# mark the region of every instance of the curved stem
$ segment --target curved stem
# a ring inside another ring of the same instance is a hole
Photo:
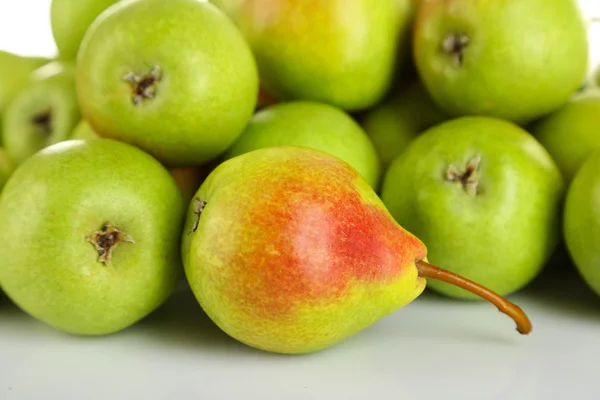
[[[532,325],[528,317],[522,309],[505,298],[486,288],[476,283],[449,271],[445,270],[421,260],[417,260],[416,265],[420,277],[436,279],[459,287],[479,296],[488,301],[497,307],[499,311],[511,317],[516,323],[518,332],[525,335],[530,333],[532,329]]]

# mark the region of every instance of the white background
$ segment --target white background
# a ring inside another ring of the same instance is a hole
[[[89,339],[65,335],[36,322],[14,307],[0,307],[0,400],[151,400],[156,399],[175,400],[250,399],[265,400],[323,399],[464,400],[600,400],[600,301],[582,282],[576,273],[560,264],[558,269],[545,274],[529,288],[510,298],[525,309],[534,323],[532,336],[524,337],[517,334],[511,321],[486,303],[461,303],[427,293],[413,303],[336,347],[310,356],[286,357],[255,351],[231,340],[211,324],[199,311],[198,305],[184,288],[164,308],[132,328],[108,337]],[[0,0],[0,49],[26,55],[53,56],[56,50],[50,33],[48,0]],[[600,64],[600,23],[590,28],[590,66]],[[600,17],[600,0],[582,0],[587,18]]]

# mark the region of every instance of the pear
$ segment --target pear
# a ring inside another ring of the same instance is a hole
[[[561,170],[567,182],[570,182],[582,163],[596,149],[600,149],[600,89],[596,88],[586,90],[575,96],[568,102],[550,114],[537,121],[529,130],[549,152]]]
[[[583,163],[575,175],[569,187],[566,198],[564,210],[563,232],[567,250],[577,270],[588,285],[600,297],[600,168],[600,150],[595,150]]]
[[[169,297],[182,277],[180,254],[180,236],[186,208],[174,179],[162,165],[146,153],[128,144],[108,139],[91,140],[67,140],[41,150],[19,165],[9,179],[0,197],[0,218],[3,228],[0,232],[0,285],[7,296],[25,312],[39,321],[60,331],[78,335],[106,335],[123,330],[151,313]]]
[[[461,0],[427,0],[422,3],[416,17],[413,41],[413,54],[419,75],[435,101],[452,116],[479,115],[501,118],[523,125],[561,106],[579,87],[585,79],[588,69],[588,44],[587,25],[576,0],[554,0],[550,7],[547,0],[513,0],[491,1]]]
[[[254,113],[258,98],[259,83],[257,67],[250,48],[234,22],[210,2],[196,0],[135,0],[116,2],[97,17],[87,31],[81,43],[77,59],[77,95],[83,117],[100,136],[129,143],[145,151],[170,168],[191,167],[207,163],[215,159],[228,149],[241,133]]]
[[[397,56],[410,32],[410,7],[400,7],[399,0],[293,0],[244,0],[237,8],[234,19],[251,47],[257,62],[261,80],[267,91],[283,101],[296,100],[307,100],[327,103],[351,112],[367,109],[380,101],[391,86],[398,63]]]
[[[307,101],[289,101],[268,106],[262,109],[255,114],[243,133],[228,151],[225,158],[231,158],[244,153],[261,148],[285,145],[307,147],[323,151],[340,158],[348,163],[359,172],[364,179],[374,188],[378,186],[380,174],[380,162],[374,145],[359,124],[349,115],[339,108],[323,103]]]
[[[565,183],[555,162],[539,142],[526,131],[512,122],[491,117],[468,116],[449,120],[430,128],[418,137],[392,162],[383,179],[381,198],[397,222],[429,244],[429,260],[434,263],[444,263],[444,268],[478,282],[505,297],[523,288],[538,275],[554,250],[560,238],[560,212],[565,190]],[[464,299],[478,298],[465,290],[440,282],[432,282],[430,288],[444,295]]]
[[[75,60],[81,42],[88,28],[100,13],[119,0],[87,0],[83,1],[63,0],[52,0],[50,10],[51,31],[58,50],[60,59],[70,61]]]
[[[28,82],[31,73],[36,69],[49,62],[49,59],[42,57],[24,56],[1,50],[0,51],[0,119],[1,119],[6,107],[9,102]]]
[[[56,61],[44,65],[33,72],[28,83],[10,103],[7,108],[2,123],[2,142],[6,150],[14,161],[19,164],[36,152],[50,145],[67,139],[80,119],[80,112],[75,89],[75,73],[73,64]]]
[[[100,137],[93,129],[90,125],[86,119],[82,119],[74,128],[69,138],[72,139],[96,139]]]
[[[599,87],[600,87],[600,63],[594,70],[592,76],[592,80],[593,84]]]
[[[229,17],[234,18],[236,12],[244,0],[210,0],[211,4],[212,3]]]
[[[383,170],[387,169],[391,161],[397,157],[416,136],[424,130],[447,119],[445,114],[430,97],[420,81],[415,81],[399,92],[394,94],[378,105],[364,114],[360,119],[361,124],[375,146],[379,156]]]
[[[0,148],[0,192],[1,192],[5,184],[8,179],[12,174],[16,166],[6,151],[2,148]]]
[[[445,280],[473,291],[492,302],[516,321],[519,332],[529,334],[532,324],[521,309],[479,285],[427,263],[427,250],[423,242],[395,222],[373,189],[349,164],[338,158],[314,149],[292,146],[279,146],[255,150],[225,161],[215,168],[201,186],[189,206],[182,234],[182,257],[186,277],[191,289],[203,310],[227,334],[248,346],[270,352],[296,354],[316,352],[337,344],[411,302],[423,292],[428,278]]]

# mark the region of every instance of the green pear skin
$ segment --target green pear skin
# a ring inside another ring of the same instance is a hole
[[[445,114],[430,97],[420,82],[416,81],[410,84],[406,88],[391,96],[366,113],[360,118],[360,123],[372,141],[377,151],[383,170],[387,169],[392,160],[420,133],[424,130],[447,119]]]
[[[2,123],[2,142],[6,150],[14,161],[19,164],[36,152],[50,145],[67,139],[80,118],[80,110],[76,95],[74,64],[66,62],[55,61],[38,68],[33,72],[29,82],[10,103],[7,108]]]
[[[600,151],[596,150],[586,160],[575,175],[567,192],[564,210],[563,232],[566,246],[571,259],[582,277],[591,289],[600,297],[600,169]]]
[[[6,107],[9,102],[27,83],[32,72],[36,69],[49,62],[49,59],[42,57],[24,56],[5,51],[0,50],[0,119],[1,119]]]
[[[0,194],[2,190],[8,179],[12,174],[16,166],[8,154],[4,149],[0,147]]]
[[[336,157],[310,148],[280,146],[259,149],[225,161],[215,168],[201,186],[189,206],[182,236],[182,255],[186,276],[194,295],[205,312],[228,335],[254,348],[277,353],[300,354],[315,352],[335,345],[415,299],[425,289],[425,280],[419,276],[414,262],[426,258],[426,249],[421,241],[396,223],[368,183],[348,164]]]
[[[525,130],[510,122],[490,117],[472,116],[448,120],[425,131],[410,144],[407,149],[392,162],[383,179],[381,198],[397,222],[426,243],[430,262],[481,284],[501,295],[506,296],[523,288],[539,274],[560,239],[560,213],[565,190],[565,184],[559,169],[546,150]],[[448,296],[465,299],[477,299],[470,292],[441,282],[433,281],[428,285],[431,289]]]
[[[69,138],[72,139],[96,139],[100,137],[93,129],[88,122],[83,118],[74,128]]]
[[[0,197],[0,218],[4,227],[0,232],[0,257],[3,261],[0,267],[0,285],[7,296],[26,313],[57,330],[78,335],[105,335],[120,331],[132,325],[152,312],[168,298],[180,280],[182,271],[179,254],[180,236],[186,205],[173,178],[163,166],[146,153],[128,144],[108,139],[92,140],[70,140],[49,146],[32,156],[17,168],[8,181]]]
[[[247,152],[266,147],[281,146],[295,146],[308,147],[328,153],[341,159],[348,163],[359,172],[364,179],[374,188],[378,186],[380,174],[379,159],[374,145],[359,124],[349,115],[339,108],[323,103],[304,101],[289,101],[268,106],[262,109],[255,114],[243,133],[226,154],[226,158],[231,158]]]
[[[241,3],[235,14],[235,20],[251,47],[257,61],[261,82],[267,91],[282,100],[307,100],[327,103],[351,112],[367,109],[380,101],[390,88],[397,66],[397,54],[410,30],[406,28],[410,20],[408,7],[399,7],[398,0],[284,0],[247,0]]]
[[[556,162],[567,182],[571,181],[581,165],[594,150],[600,149],[600,89],[587,89],[579,95],[575,96],[568,102],[555,111],[541,119],[529,130],[548,151]]]
[[[258,97],[258,71],[251,50],[233,21],[211,3],[197,0],[134,0],[115,3],[94,21],[84,36],[77,59],[77,93],[83,116],[98,135],[123,141],[144,150],[169,167],[185,167],[199,165],[209,162],[227,150],[242,132],[254,112]]]
[[[210,0],[211,4],[212,3],[227,15],[231,18],[235,18],[235,15],[240,6],[245,0]]]
[[[576,0],[555,0],[550,7],[547,0],[428,0],[421,3],[415,22],[413,45],[414,58],[419,75],[434,99],[450,116],[479,115],[495,117],[512,121],[522,125],[550,112],[565,103],[584,81],[588,70],[588,39],[586,23]]]
[[[72,61],[76,59],[79,46],[87,30],[97,16],[107,8],[119,0],[82,0],[78,1],[68,0],[52,0],[50,10],[51,29],[54,41],[57,47],[60,59]]]

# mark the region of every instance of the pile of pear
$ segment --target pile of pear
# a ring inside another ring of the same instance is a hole
[[[52,0],[50,21],[58,54],[48,58],[0,51],[0,286],[6,297],[35,320],[68,334],[94,336],[116,334],[152,314],[171,297],[182,281],[189,286],[202,312],[233,339],[257,349],[281,353],[312,353],[338,344],[416,300],[428,288],[448,298],[474,302],[484,298],[515,321],[519,334],[530,334],[533,325],[523,310],[506,298],[530,286],[563,243],[582,279],[600,296],[600,78],[590,65],[589,25],[575,0],[556,0],[550,9],[544,0],[471,1],[467,0],[94,0],[88,1]]]

